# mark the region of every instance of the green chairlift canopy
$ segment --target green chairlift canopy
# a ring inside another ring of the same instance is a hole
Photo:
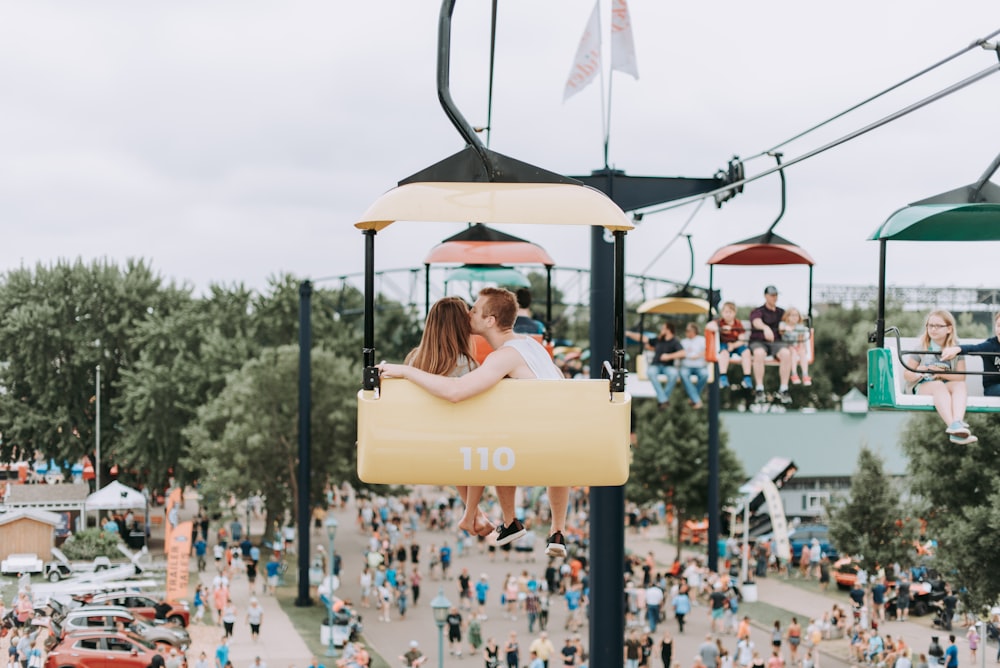
[[[523,273],[511,267],[499,265],[476,265],[468,264],[449,270],[445,279],[445,283],[454,281],[485,282],[495,283],[499,285],[511,285],[521,287],[530,287],[530,281]]]
[[[954,242],[1000,241],[1000,187],[988,180],[1000,166],[1000,156],[998,156],[976,183],[958,188],[911,204],[893,213],[869,238],[880,242],[878,305],[875,338],[876,347],[868,351],[868,399],[870,408],[882,410],[934,410],[930,402],[918,407],[902,400],[912,400],[912,396],[901,397],[898,377],[902,372],[900,351],[895,351],[885,344],[886,325],[885,318],[887,241]],[[967,412],[1000,412],[1000,404],[993,399],[981,397],[981,384],[978,376],[968,376],[966,380],[978,388],[978,392],[970,390]],[[973,366],[978,370],[983,369],[978,358]]]

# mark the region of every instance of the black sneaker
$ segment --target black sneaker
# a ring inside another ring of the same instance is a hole
[[[767,399],[766,394],[763,390],[758,390],[755,392],[754,403],[761,404],[767,403]]]
[[[547,556],[556,557],[565,557],[567,553],[563,536],[560,531],[555,532],[548,538],[546,550],[545,552]]]
[[[523,526],[518,520],[515,519],[508,525],[499,524],[497,528],[497,534],[496,545],[502,546],[512,542],[522,537],[527,533]]]
[[[778,398],[779,402],[783,405],[791,405],[792,399],[788,391],[786,390],[778,392]]]

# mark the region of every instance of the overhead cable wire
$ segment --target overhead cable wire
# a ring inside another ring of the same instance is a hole
[[[755,175],[730,183],[708,192],[690,196],[676,200],[670,204],[659,208],[640,212],[646,215],[678,208],[696,200],[708,198],[734,189],[806,160],[870,132],[952,94],[1000,70],[1000,63],[983,70],[925,98],[885,117],[828,143],[794,158],[779,166],[773,167]]]
[[[698,213],[706,200],[702,198],[697,206],[676,234],[654,258],[639,274],[645,276],[652,267],[672,246],[684,233],[686,229]]]
[[[977,40],[960,50],[885,89],[848,108],[841,112],[765,150],[746,158],[747,161],[767,155],[782,147],[807,135],[877,99],[909,83],[977,47],[982,47],[992,38],[1000,34],[1000,28],[986,36]]]

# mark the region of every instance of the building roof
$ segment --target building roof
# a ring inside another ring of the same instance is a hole
[[[866,446],[884,459],[884,470],[887,475],[905,475],[908,462],[899,444],[901,434],[911,414],[903,412],[871,412],[863,414],[847,414],[836,411],[822,411],[814,413],[755,414],[725,411],[719,414],[729,436],[728,447],[737,455],[748,475],[754,473],[773,457],[787,457],[795,462],[798,470],[796,476],[800,478],[851,477],[856,470],[858,455],[862,446]]]
[[[41,510],[30,508],[16,509],[0,514],[0,527],[22,519],[30,519],[55,526],[59,526],[62,522],[62,518],[58,514]]]
[[[72,505],[83,505],[89,493],[89,486],[85,484],[70,484],[12,484],[8,486],[9,494],[5,502],[9,505],[40,504],[50,505],[54,503],[60,503]]]

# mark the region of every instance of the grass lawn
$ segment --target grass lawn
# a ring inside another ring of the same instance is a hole
[[[284,586],[279,586],[277,590],[277,599],[283,610],[287,615],[298,633],[302,637],[312,653],[316,655],[327,668],[333,668],[332,661],[325,660],[327,646],[320,643],[320,626],[326,621],[326,609],[317,601],[315,605],[307,607],[296,606],[298,569],[295,561],[289,560],[287,571],[284,576]],[[362,640],[365,644],[371,657],[371,668],[393,668],[373,648],[369,646],[362,633]],[[340,656],[339,648],[336,655]]]

